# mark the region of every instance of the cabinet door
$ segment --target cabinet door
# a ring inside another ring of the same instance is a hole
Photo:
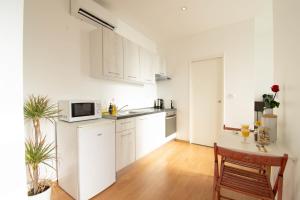
[[[117,171],[127,166],[135,161],[135,129],[131,129],[120,132],[119,131],[116,135],[117,139],[116,137],[116,167]]]
[[[142,48],[140,48],[140,65],[141,69],[142,81],[146,83],[153,83],[155,82],[155,78],[153,66],[153,56],[149,52]]]
[[[152,66],[155,71],[155,74],[161,74],[160,64],[161,64],[160,56],[156,54],[154,54],[153,57],[153,66]]]
[[[139,159],[144,156],[151,151],[151,140],[149,128],[150,128],[148,116],[142,116],[136,118],[136,159]]]
[[[106,28],[103,28],[103,71],[105,76],[114,78],[123,79],[123,38],[114,32]]]
[[[167,73],[166,66],[167,68],[166,63],[166,59],[163,57],[160,58],[159,70],[159,74],[163,75],[167,75]]]
[[[136,81],[140,81],[140,74],[139,55],[139,48],[137,45],[130,41],[126,39],[124,39],[124,78],[125,80]]]
[[[102,34],[103,29],[102,28],[98,28],[90,33],[90,64],[91,68],[90,73],[91,76],[97,78],[101,78],[103,75],[103,60],[102,53],[103,55],[102,48],[103,43],[102,40]]]
[[[156,149],[157,148],[163,144],[165,139],[165,118],[166,114],[167,113],[164,112],[160,113],[149,115],[151,122],[151,131],[153,134],[152,143],[151,141],[152,147],[151,145],[152,150]]]
[[[165,135],[165,113],[156,113],[158,114],[153,114],[145,116],[137,117],[136,120],[136,159],[138,159],[144,156],[157,148],[163,144]]]
[[[98,123],[78,128],[78,149],[79,189],[80,199],[89,199],[105,189],[112,184],[115,180],[115,122],[107,121],[109,122]]]

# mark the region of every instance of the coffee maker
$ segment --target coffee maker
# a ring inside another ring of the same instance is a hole
[[[162,99],[158,99],[154,101],[154,108],[159,109],[164,109],[164,100]]]

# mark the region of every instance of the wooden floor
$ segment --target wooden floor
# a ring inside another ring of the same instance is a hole
[[[92,200],[197,200],[212,200],[213,166],[213,150],[212,148],[175,141],[172,141],[131,165],[118,173],[117,182],[107,189],[93,198]],[[58,187],[54,187],[52,198],[54,200],[70,200],[73,199],[69,196]],[[247,198],[230,193],[231,194],[225,194],[240,200],[246,200]],[[228,191],[223,192],[228,193]]]

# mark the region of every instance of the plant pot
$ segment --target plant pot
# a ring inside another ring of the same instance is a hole
[[[269,136],[270,138],[270,142],[276,142],[277,138],[277,115],[273,114],[273,109],[267,108],[266,110],[265,108],[261,119],[262,123],[262,125],[264,128],[266,132]]]
[[[28,196],[28,200],[51,200],[51,196],[52,190],[51,185],[47,190],[43,191],[43,192],[36,195],[30,196]]]
[[[273,115],[273,109],[271,108],[264,108],[263,114],[266,115]]]

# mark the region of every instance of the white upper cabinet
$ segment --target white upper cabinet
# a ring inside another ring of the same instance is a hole
[[[123,38],[119,35],[112,31],[106,28],[103,28],[103,75],[109,77],[120,79],[123,79],[124,66],[123,57]]]
[[[102,46],[103,44],[102,42],[103,28],[98,28],[90,33],[90,61],[91,69],[90,74],[92,77],[101,78],[103,74],[103,56],[102,58],[103,50]]]
[[[150,52],[142,48],[140,48],[140,61],[141,73],[142,81],[145,83],[154,83],[155,81],[155,76],[154,74],[155,72],[153,68],[153,57]]]
[[[154,55],[154,61],[155,73],[158,74],[163,75],[167,75],[166,70],[166,62],[165,58],[162,57],[158,55]]]
[[[161,60],[160,62],[160,56],[156,54],[153,54],[153,59],[152,66],[155,71],[155,74],[159,74],[160,72],[160,64]]]
[[[167,75],[167,68],[166,59],[164,57],[160,57],[159,71],[157,72],[161,75]]]
[[[90,54],[91,76],[97,78],[106,78],[140,84],[146,83],[153,84],[155,83],[155,73],[163,75],[166,75],[165,64],[158,55],[155,55],[144,49],[139,47],[138,45],[124,38],[116,33],[104,27],[102,27],[95,30],[90,33]]]
[[[123,40],[124,48],[124,78],[125,80],[134,81],[139,81],[141,80],[141,76],[139,60],[139,46],[134,43],[124,38]]]

